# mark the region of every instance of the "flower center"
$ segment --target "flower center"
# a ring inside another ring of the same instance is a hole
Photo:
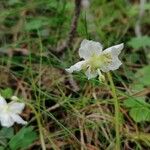
[[[9,108],[6,104],[6,106],[0,106],[0,109],[3,110],[1,111],[5,113],[9,112]]]
[[[111,54],[107,53],[105,54],[98,55],[94,54],[93,55],[87,62],[87,63],[82,66],[83,68],[84,69],[88,69],[86,68],[90,67],[92,72],[92,70],[97,70],[97,69],[102,67],[104,65],[108,65],[110,62],[111,64],[112,58]]]

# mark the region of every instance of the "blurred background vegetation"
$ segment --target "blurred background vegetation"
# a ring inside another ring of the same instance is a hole
[[[115,141],[115,136],[114,121],[113,117],[114,111],[111,92],[109,88],[98,81],[98,79],[93,79],[88,81],[83,73],[76,73],[73,75],[68,74],[63,70],[79,60],[78,51],[80,43],[83,39],[90,39],[101,42],[104,48],[124,42],[125,47],[121,55],[123,64],[121,68],[113,73],[113,77],[116,87],[120,105],[122,127],[120,132],[121,136],[121,147],[125,150],[146,150],[150,149],[150,128],[149,124],[150,118],[150,39],[150,3],[145,0],[48,0],[0,0],[0,91],[3,96],[9,100],[9,96],[16,95],[23,99],[24,103],[29,103],[34,108],[38,115],[40,123],[37,123],[32,109],[27,107],[22,115],[29,123],[25,128],[17,125],[11,128],[0,128],[0,150],[34,149],[41,150],[41,141],[39,137],[39,131],[43,138],[46,149],[67,150],[79,149],[96,150],[110,150],[114,149]]]

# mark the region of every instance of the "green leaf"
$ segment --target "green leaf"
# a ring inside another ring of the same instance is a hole
[[[9,140],[14,136],[14,132],[13,128],[2,128],[0,131],[0,146],[1,144],[0,150],[2,150],[6,148],[7,146],[8,140]]]
[[[13,96],[13,90],[10,88],[5,88],[7,89],[1,90],[1,95],[5,98],[11,98],[9,97]]]
[[[150,86],[150,65],[148,65],[146,66],[141,69],[139,69],[135,75],[135,78],[138,79],[143,86]]]
[[[23,128],[10,140],[9,145],[12,150],[16,150],[24,148],[26,148],[34,142],[37,138],[37,134],[34,130],[33,132],[33,127],[29,126],[31,127],[25,127]]]
[[[1,137],[5,138],[10,139],[14,136],[14,132],[13,128],[2,128],[0,131],[0,137]]]
[[[33,19],[26,23],[25,28],[25,30],[30,31],[31,30],[35,30],[39,29],[44,26],[48,24],[48,21],[44,18],[35,18],[37,19]]]
[[[146,121],[150,121],[150,108],[144,107],[138,108],[140,107],[136,108],[132,108],[129,113],[131,117],[132,117],[135,122],[141,122]]]
[[[146,87],[150,87],[150,79],[149,75],[150,71],[150,65],[148,65],[140,69],[138,69],[138,70],[134,75],[133,77],[134,81],[133,79],[133,84],[131,84],[131,88],[133,92],[141,91],[142,90]]]
[[[125,107],[129,108],[129,113],[131,117],[132,117],[135,122],[150,121],[150,104],[146,103],[144,99],[138,98],[139,99],[130,98],[124,101],[124,103]]]
[[[124,105],[129,108],[129,113],[131,117],[132,117],[134,121],[139,122],[146,121],[150,121],[150,104],[146,102],[145,101],[145,96],[138,98],[133,98],[135,97],[130,98],[125,101],[124,100]],[[134,79],[133,84],[131,86],[132,91],[136,92],[139,91],[143,90],[145,87],[149,87],[150,85],[150,79],[149,75],[150,71],[150,65],[148,65],[138,70],[133,77]]]
[[[22,2],[19,0],[9,0],[8,3],[10,5],[14,5]]]
[[[150,46],[150,37],[146,36],[141,36],[143,37],[135,37],[131,39],[128,43],[128,45],[136,49],[142,48],[143,47]]]
[[[0,146],[0,150],[5,150],[5,147]]]

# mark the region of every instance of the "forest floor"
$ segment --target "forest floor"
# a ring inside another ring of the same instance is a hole
[[[21,116],[29,123],[24,126],[16,124],[9,128],[0,126],[0,150],[19,150],[23,149],[34,150],[96,150],[111,150],[116,149],[117,138],[119,140],[119,146],[121,150],[150,150],[150,54],[149,47],[150,49],[150,4],[144,0],[139,2],[138,0],[112,0],[108,1],[104,0],[81,0],[69,0],[7,0],[0,0],[0,94],[10,103],[10,97],[14,95],[18,97],[26,106]],[[102,43],[104,49],[117,44],[124,43],[124,48],[121,53],[120,57],[122,64],[119,69],[111,72],[119,107],[119,118],[116,118],[116,112],[112,88],[108,76],[104,72],[105,82],[101,82],[96,78],[88,80],[83,71],[70,74],[64,70],[80,60],[78,50],[83,39],[88,39]],[[119,121],[119,128],[118,135],[116,135],[116,119]]]

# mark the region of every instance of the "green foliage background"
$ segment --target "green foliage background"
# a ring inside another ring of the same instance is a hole
[[[150,54],[149,49],[150,45],[149,28],[150,22],[149,18],[150,12],[150,3],[145,3],[141,6],[140,2],[136,0],[91,0],[89,7],[82,7],[75,36],[69,48],[63,51],[61,56],[55,50],[66,41],[69,33],[74,12],[74,0],[61,0],[0,0],[0,93],[8,100],[14,94],[21,98],[27,105],[25,112],[25,119],[29,122],[28,126],[22,127],[18,125],[8,129],[0,127],[0,150],[8,149],[12,150],[25,149],[41,149],[41,138],[43,138],[47,149],[104,149],[113,149],[115,144],[114,115],[113,101],[108,81],[106,77],[107,84],[99,83],[98,79],[87,80],[83,72],[76,73],[72,75],[67,74],[64,69],[70,66],[79,60],[78,49],[81,41],[86,38],[101,42],[104,48],[124,42],[125,47],[120,57],[121,57],[123,64],[120,69],[112,73],[119,101],[121,114],[120,118],[122,126],[120,132],[122,149],[134,149],[141,150],[150,148],[149,122],[150,120],[150,99],[149,95],[150,91]],[[140,29],[140,35],[137,35],[136,31],[137,25]],[[141,18],[141,11],[144,11]]]

